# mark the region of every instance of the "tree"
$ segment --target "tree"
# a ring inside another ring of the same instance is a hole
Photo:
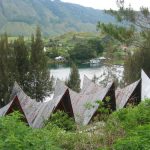
[[[9,102],[9,98],[13,84],[14,84],[15,78],[17,78],[17,74],[16,63],[14,55],[14,51],[8,42],[8,38],[6,32],[5,34],[1,36],[0,43],[0,107],[1,107]]]
[[[38,101],[42,101],[44,98],[44,97],[48,96],[52,87],[52,83],[50,79],[50,72],[48,68],[47,58],[45,53],[44,51],[44,47],[41,35],[41,31],[39,27],[37,27],[35,39],[33,34],[32,36],[31,53],[31,57],[30,78],[30,87],[28,93],[34,98]]]
[[[128,51],[128,55],[127,58],[125,62],[125,66],[124,75],[125,83],[130,83],[140,78],[140,73],[142,68],[149,76],[150,74],[150,67],[149,63],[150,55],[150,46],[149,42],[150,38],[150,13],[148,9],[148,8],[141,7],[139,11],[134,11],[132,7],[126,8],[124,6],[124,0],[117,0],[117,4],[119,8],[119,11],[110,10],[106,12],[112,15],[116,18],[119,23],[125,23],[129,25],[125,26],[122,26],[110,24],[105,25],[107,24],[98,23],[97,27],[101,29],[104,32],[109,34],[121,42],[129,46],[133,45],[135,47],[135,51],[133,52]]]
[[[76,65],[74,64],[72,64],[71,69],[70,75],[68,80],[66,84],[67,84],[68,87],[77,92],[81,91],[80,90],[80,77],[78,69]]]
[[[96,56],[96,51],[90,47],[88,43],[87,42],[83,43],[80,42],[76,44],[70,53],[70,58],[74,61],[79,62],[83,62],[88,60],[92,58],[95,58]]]
[[[13,46],[14,44],[14,48],[16,63],[16,65],[18,73],[18,79],[16,79],[18,83],[22,86],[25,91],[26,91],[28,87],[27,87],[29,75],[29,64],[30,66],[29,59],[29,50],[28,50],[24,40],[24,37],[23,36],[19,36],[17,40],[15,40]]]
[[[91,48],[91,49],[95,50],[97,55],[101,53],[103,53],[104,49],[103,45],[102,44],[101,39],[95,38],[88,40],[88,43]]]

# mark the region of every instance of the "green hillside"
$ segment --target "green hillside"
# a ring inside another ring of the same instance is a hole
[[[80,6],[75,4],[65,3],[58,0],[53,1],[49,0],[1,0],[0,3],[0,33],[2,33],[6,32],[11,35],[19,35],[21,34],[26,35],[30,35],[34,32],[37,25],[40,25],[45,36],[46,35],[57,35],[62,34],[66,32],[72,31],[83,32],[92,32],[96,31],[96,24],[99,20],[102,22],[111,22],[115,20],[110,16],[105,14],[104,11],[94,9]]]

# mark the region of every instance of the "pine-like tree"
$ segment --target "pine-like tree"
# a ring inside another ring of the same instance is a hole
[[[0,107],[1,107],[9,102],[9,98],[13,84],[15,80],[16,77],[17,79],[16,73],[17,75],[15,60],[13,47],[12,49],[9,43],[8,44],[8,39],[7,34],[5,34],[1,36],[0,43]]]
[[[29,81],[28,80],[29,76],[28,78],[29,74],[29,51],[25,43],[24,38],[25,37],[21,36],[16,40],[15,39],[13,46],[14,44],[14,48],[16,63],[16,65],[18,73],[18,79],[15,80],[22,86],[25,91],[27,90],[27,86]]]
[[[77,92],[81,91],[80,90],[80,77],[78,69],[76,65],[74,64],[72,64],[69,78],[67,82],[66,83],[69,88]]]
[[[50,91],[52,87],[52,83],[50,79],[50,72],[48,68],[47,58],[45,53],[44,51],[44,47],[41,35],[41,31],[39,27],[37,27],[35,39],[33,34],[32,37],[31,52],[31,56],[30,60],[31,64],[30,71],[30,87],[28,92],[32,98],[34,98],[38,101],[43,101],[44,97],[48,96]]]

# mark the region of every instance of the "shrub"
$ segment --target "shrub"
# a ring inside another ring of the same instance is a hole
[[[39,129],[33,129],[27,126],[25,123],[21,122],[21,115],[17,113],[14,113],[9,116],[3,117],[0,118],[0,149],[3,150],[37,150],[37,149],[41,150],[50,149],[57,150],[61,149],[57,146],[56,145],[55,141],[53,140],[45,130]]]
[[[69,117],[67,113],[66,115],[66,113],[62,111],[59,111],[53,114],[52,115],[49,120],[48,123],[49,123],[54,126],[56,126],[64,130],[69,131],[74,131],[76,128],[75,122],[73,118]]]
[[[127,150],[149,150],[150,148],[150,124],[148,125],[140,126],[138,127],[134,130],[130,131],[130,132],[125,138],[117,140],[117,141],[114,146],[115,150],[122,150],[120,149]]]
[[[150,116],[149,118],[150,112],[150,100],[145,100],[147,101],[143,102],[137,106],[135,107],[131,107],[131,106],[127,108],[122,109],[111,114],[108,119],[106,123],[105,132],[106,146],[107,144],[110,148],[119,138],[118,144],[120,142],[122,138],[126,137],[128,135],[130,136],[132,134],[128,134],[133,132],[134,132],[134,130],[138,131],[137,130],[136,128],[142,126],[149,125],[150,121]],[[122,142],[124,142],[131,141],[129,140],[134,140],[138,137],[129,137]],[[141,130],[143,129],[142,127]],[[137,141],[137,139],[135,140]]]

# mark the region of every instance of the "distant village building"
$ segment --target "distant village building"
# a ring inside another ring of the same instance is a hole
[[[127,52],[128,52],[129,48],[129,47],[125,45],[121,45],[120,48],[122,51]]]
[[[47,52],[47,50],[45,46],[43,50],[45,51],[43,52]]]
[[[55,61],[61,62],[65,61],[65,58],[62,56],[57,56],[59,57],[55,57]]]
[[[107,59],[104,57],[98,57],[100,58],[91,59],[90,62],[92,64],[97,64]]]

